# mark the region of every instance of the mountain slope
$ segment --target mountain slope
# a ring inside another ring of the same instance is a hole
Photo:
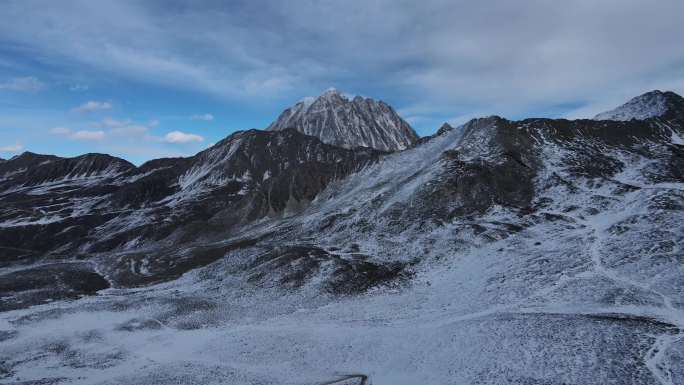
[[[663,92],[655,90],[633,98],[623,105],[612,110],[601,113],[594,117],[595,120],[613,120],[624,121],[634,119],[639,119],[639,120],[656,117],[663,117],[667,115],[675,115],[684,116],[684,99],[680,96],[672,92]]]
[[[121,193],[119,207],[126,207],[127,197],[155,195],[153,199],[130,200],[123,215],[93,229],[90,242],[127,231],[116,226],[145,226],[160,235],[163,227],[171,235],[142,237],[140,242],[113,242],[97,253],[91,244],[81,256],[5,263],[0,269],[2,303],[18,310],[0,312],[0,376],[3,380],[82,384],[251,383],[274,384],[452,384],[594,384],[599,383],[684,384],[684,268],[681,262],[684,234],[684,149],[678,138],[684,137],[684,119],[670,113],[642,120],[617,121],[530,119],[513,122],[493,115],[438,134],[407,150],[390,154],[364,149],[344,150],[291,130],[272,132],[250,131],[238,133],[192,158],[153,161],[120,178],[152,178],[144,184],[128,183],[142,193]],[[265,206],[263,180],[277,182],[270,191],[284,191],[280,203],[299,197],[304,204],[282,216],[289,204]],[[282,211],[232,225],[246,206],[261,214],[279,206]],[[52,231],[45,227],[27,227],[22,233]],[[232,201],[236,191],[245,191],[244,200]],[[27,303],[40,305],[20,310]]]
[[[119,159],[97,155],[88,155],[69,159],[26,153],[0,165],[0,247],[11,261],[32,261],[47,255],[58,259],[65,255],[90,255],[121,250],[152,248],[160,249],[165,245],[228,235],[233,229],[261,218],[291,215],[314,198],[329,182],[343,177],[377,160],[381,153],[370,149],[349,150],[324,144],[317,139],[291,130],[272,132],[252,130],[236,133],[191,158],[162,159],[148,162],[137,168]],[[173,259],[174,255],[166,255],[164,260]]]
[[[347,148],[352,148],[361,146],[368,147],[383,151],[392,151],[403,150],[412,146],[418,139],[417,134],[391,107],[383,102],[358,96],[352,98],[351,100],[334,89],[330,89],[316,98],[308,98],[285,110],[267,129],[271,131],[275,131],[293,128],[305,134],[317,137],[326,143]]]

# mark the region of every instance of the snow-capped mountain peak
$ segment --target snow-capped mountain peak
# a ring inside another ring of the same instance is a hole
[[[669,91],[663,92],[659,90],[654,90],[633,98],[626,103],[612,110],[601,113],[594,117],[595,120],[606,120],[627,121],[633,119],[641,120],[665,115],[669,111],[676,108],[680,109],[684,108],[684,99],[675,93]]]
[[[342,93],[334,88],[330,88],[317,97],[305,98],[293,106],[283,111],[276,121],[267,128],[271,131],[277,131],[292,128],[307,135],[315,136],[325,143],[347,148],[362,147],[368,147],[384,151],[393,151],[402,150],[413,146],[418,141],[418,136],[408,123],[399,116],[392,107],[383,102],[359,96],[352,96]]]

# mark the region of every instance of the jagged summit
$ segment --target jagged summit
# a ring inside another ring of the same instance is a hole
[[[438,136],[450,131],[454,129],[455,128],[448,123],[446,121],[438,130],[436,133]]]
[[[271,131],[278,131],[291,128],[308,135],[315,136],[325,143],[347,148],[351,148],[363,146],[385,151],[392,151],[403,150],[412,146],[418,141],[418,136],[412,128],[396,113],[392,107],[383,102],[359,96],[350,97],[331,87],[319,96],[306,98],[284,111],[267,129]]]
[[[680,111],[684,111],[684,98],[674,92],[655,90],[633,98],[626,103],[612,110],[601,113],[594,117],[595,120],[610,120],[625,121],[633,119],[641,120],[654,117],[664,116],[669,112]]]

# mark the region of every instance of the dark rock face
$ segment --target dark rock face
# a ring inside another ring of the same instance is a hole
[[[392,151],[403,150],[412,146],[419,140],[418,136],[408,123],[403,120],[391,107],[383,102],[357,96],[350,99],[331,88],[316,99],[305,100],[286,110],[269,126],[267,130],[276,131],[293,128],[305,134],[317,137],[325,143],[346,148],[367,147],[383,151]]]
[[[307,284],[314,277],[323,275],[323,290],[334,295],[350,295],[362,293],[373,287],[389,284],[397,285],[402,279],[406,279],[411,275],[406,270],[407,265],[403,263],[394,263],[383,265],[370,261],[368,256],[358,253],[344,258],[340,255],[317,247],[301,246],[294,246],[276,247],[265,253],[258,255],[246,270],[249,274],[249,281],[259,285],[277,285],[285,288],[294,289]]]
[[[115,286],[124,287],[138,287],[176,279],[186,272],[209,264],[235,252],[250,248],[258,243],[258,238],[246,238],[232,241],[198,245],[185,245],[181,247],[176,246],[131,251],[115,252],[108,255],[103,260],[101,270]]]
[[[437,136],[442,135],[454,129],[454,127],[450,125],[451,124],[445,122],[438,130],[436,133]]]
[[[455,217],[481,214],[494,205],[500,205],[512,207],[528,207],[534,197],[533,181],[536,174],[535,167],[538,162],[535,157],[532,141],[529,136],[519,133],[511,123],[503,119],[495,117],[472,121],[465,125],[462,143],[466,150],[464,154],[459,154],[458,150],[451,150],[443,153],[442,159],[444,170],[437,185],[420,193],[426,195],[422,199],[433,202],[431,210],[443,220],[450,220]],[[479,144],[484,130],[488,138],[484,146],[495,150],[483,157],[468,158],[468,145]],[[460,159],[464,155],[466,159]]]
[[[56,300],[71,299],[77,298],[82,295],[92,295],[98,291],[109,287],[108,281],[103,277],[94,271],[88,263],[55,263],[3,274],[0,283],[0,293],[4,294],[0,301],[0,311],[12,310]]]
[[[0,180],[0,189],[4,190],[11,186],[30,186],[76,180],[100,179],[115,176],[134,169],[133,165],[125,160],[102,154],[88,154],[72,158],[63,158],[47,155],[42,155],[26,152],[0,166],[0,175],[4,176]]]
[[[353,151],[327,145],[316,139],[291,130],[271,132],[253,130],[237,133],[191,158],[154,160],[136,168],[119,159],[101,156],[86,156],[68,159],[29,154],[25,154],[3,164],[2,204],[1,219],[5,223],[0,233],[3,247],[42,252],[75,250],[109,250],[138,237],[157,239],[164,238],[179,227],[200,220],[222,230],[269,215],[280,215],[312,200],[328,183],[352,173],[377,160],[381,153],[367,149]],[[109,233],[104,240],[91,231],[101,225],[109,229],[121,223],[118,240]],[[139,215],[138,226],[129,226]],[[65,243],[57,243],[57,234]],[[156,221],[166,215],[165,221]]]

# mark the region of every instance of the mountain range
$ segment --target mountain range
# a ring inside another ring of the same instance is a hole
[[[88,154],[73,158],[25,153],[0,163],[0,378],[9,384],[165,384],[169,383],[302,384],[575,384],[617,383],[684,384],[684,98],[672,92],[651,91],[592,119],[570,120],[537,118],[513,121],[496,116],[474,119],[456,128],[445,123],[433,136],[422,138],[386,103],[330,90],[286,109],[266,130],[239,131],[190,158],[155,159],[138,167],[108,155]]]

